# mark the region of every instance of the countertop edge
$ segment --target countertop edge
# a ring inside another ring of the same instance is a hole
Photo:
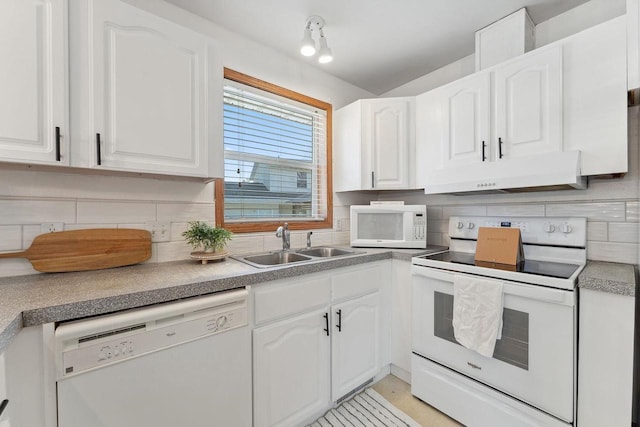
[[[589,261],[578,277],[578,288],[583,289],[634,297],[636,292],[636,266],[632,264],[627,264],[599,261]]]
[[[136,292],[126,292],[111,296],[36,307],[16,307],[7,314],[4,325],[0,325],[0,354],[4,351],[23,327],[35,326],[52,322],[58,322],[105,314],[207,294],[235,289],[246,286],[339,268],[390,259],[410,260],[414,256],[441,250],[437,249],[431,249],[407,251],[399,251],[392,249],[363,250],[364,253],[353,256],[335,258],[297,265],[263,269],[251,268],[247,272],[231,276],[215,278],[210,280],[200,280]]]

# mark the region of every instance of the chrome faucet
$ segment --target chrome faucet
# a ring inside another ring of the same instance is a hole
[[[284,222],[283,226],[279,226],[276,231],[276,237],[281,237],[282,239],[282,246],[283,244],[282,250],[287,252],[290,248],[290,233],[288,223]]]
[[[306,248],[309,249],[311,248],[311,237],[312,233],[310,230],[306,235]]]

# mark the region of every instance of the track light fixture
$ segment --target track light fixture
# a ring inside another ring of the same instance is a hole
[[[303,38],[301,42],[300,51],[301,55],[309,57],[315,55],[317,51],[315,42],[313,38],[313,34],[314,32],[318,34],[319,53],[318,57],[318,61],[323,64],[331,62],[333,58],[331,50],[327,44],[327,40],[324,34],[323,27],[324,29],[325,22],[323,18],[314,14],[308,18],[305,26]]]

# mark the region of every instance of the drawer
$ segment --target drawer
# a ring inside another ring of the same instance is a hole
[[[331,277],[325,273],[323,277],[314,276],[310,277],[303,276],[295,278],[272,282],[254,286],[254,314],[255,324],[260,324],[269,321],[327,306],[331,303]]]
[[[366,264],[355,269],[333,275],[332,280],[332,299],[334,302],[351,298],[371,293],[380,290],[384,284],[390,280],[390,274],[391,266],[390,262]]]

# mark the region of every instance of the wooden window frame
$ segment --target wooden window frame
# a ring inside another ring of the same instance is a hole
[[[261,90],[275,94],[326,111],[326,183],[327,193],[326,197],[327,213],[325,220],[287,220],[290,229],[297,230],[333,228],[333,221],[332,152],[332,105],[316,99],[276,85],[224,67],[224,79],[233,81]],[[215,209],[215,221],[217,227],[223,227],[235,233],[266,232],[273,231],[285,221],[225,222],[224,215],[224,178],[217,178],[214,185]]]

